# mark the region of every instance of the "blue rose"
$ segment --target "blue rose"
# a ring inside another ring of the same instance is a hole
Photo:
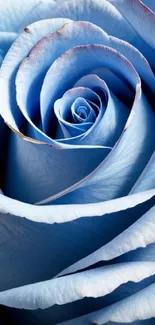
[[[153,325],[155,321],[155,115],[154,109],[155,89],[155,3],[151,0],[67,0],[27,0],[25,4],[18,0],[0,1],[0,103],[0,242],[0,324],[23,325],[78,325],[127,324]]]

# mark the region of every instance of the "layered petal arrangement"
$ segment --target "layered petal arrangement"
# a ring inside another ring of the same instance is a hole
[[[0,3],[0,108],[0,265],[0,320],[2,324],[45,325],[89,325],[116,324],[153,325],[155,320],[155,147],[155,113],[154,109],[155,91],[155,5],[150,0],[57,0],[28,0],[24,7],[20,1],[6,0],[5,4]]]

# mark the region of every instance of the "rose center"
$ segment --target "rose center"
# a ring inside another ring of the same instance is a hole
[[[72,103],[71,109],[71,113],[73,122],[75,123],[92,122],[92,123],[95,122],[97,115],[94,109],[94,107],[95,105],[89,101],[86,100],[82,98],[77,98],[73,104]]]
[[[66,92],[63,97],[56,101],[54,105],[55,114],[57,118],[58,124],[56,132],[56,137],[54,138],[61,139],[72,138],[83,135],[95,125],[97,120],[102,117],[106,109],[107,102],[106,97],[102,100],[96,92],[91,89],[84,87],[75,87]]]

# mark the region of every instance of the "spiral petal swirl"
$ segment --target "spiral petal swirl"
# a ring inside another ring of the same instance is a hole
[[[6,323],[47,325],[89,325],[116,324],[153,325],[155,317],[155,199],[155,113],[154,109],[155,89],[155,12],[155,4],[149,0],[57,0],[28,0],[24,8],[19,1],[7,0],[0,14],[0,144],[0,264],[0,322]]]

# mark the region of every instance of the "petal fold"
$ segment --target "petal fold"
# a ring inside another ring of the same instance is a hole
[[[121,285],[128,282],[128,281],[139,282],[146,278],[155,274],[155,262],[133,262],[128,263],[123,263],[106,266],[67,276],[25,286],[11,289],[6,291],[0,292],[0,304],[15,308],[32,310],[40,308],[43,309],[50,307],[56,304],[59,305],[67,304],[86,297],[92,297],[97,298],[109,294]]]

